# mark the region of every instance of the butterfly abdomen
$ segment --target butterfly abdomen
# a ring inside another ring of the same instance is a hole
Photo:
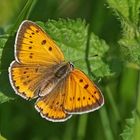
[[[41,88],[40,89],[39,95],[42,96],[44,96],[50,93],[62,80],[63,82],[63,79],[67,77],[73,69],[73,65],[69,62],[63,62],[58,65],[56,66],[59,68],[55,68],[54,66],[54,70],[49,76],[48,74],[46,80],[42,83],[40,85]]]

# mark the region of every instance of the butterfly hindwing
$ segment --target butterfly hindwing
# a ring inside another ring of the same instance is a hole
[[[35,109],[36,108],[39,113],[40,111],[40,113],[42,117],[55,122],[61,122],[66,120],[70,118],[72,116],[70,115],[64,111],[64,100],[66,92],[66,85],[65,80],[63,81],[57,85],[57,87],[50,93],[46,95],[45,96],[38,99],[35,105]]]
[[[17,61],[22,63],[25,64],[53,64],[58,63],[64,60],[64,58],[63,54],[59,48],[53,41],[39,26],[34,23],[26,20],[22,22],[20,26],[16,36],[15,47],[15,57]]]
[[[52,67],[43,66],[33,65],[27,65],[21,64],[15,61],[13,61],[10,66],[9,71],[9,75],[11,84],[16,93],[26,99],[31,99],[36,97],[37,95],[38,97],[38,91],[40,88],[42,81],[51,75],[52,75],[53,72]],[[45,70],[48,69],[47,71]]]
[[[70,74],[68,78],[67,92],[64,103],[64,109],[65,109],[67,113],[72,114],[78,114],[82,113],[89,112],[96,110],[101,107],[104,103],[104,100],[101,92],[94,83],[90,81],[88,77],[81,71],[77,69],[74,69]]]

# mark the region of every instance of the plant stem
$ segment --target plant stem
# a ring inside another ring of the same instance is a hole
[[[37,0],[27,0],[27,1],[24,7],[20,13],[14,25],[12,31],[11,29],[12,33],[10,34],[14,34],[20,24],[24,19],[28,19],[30,13]]]
[[[72,134],[74,131],[73,132],[74,128],[75,121],[71,122],[72,121],[68,121],[66,126],[65,131],[63,135],[63,140],[72,140],[73,139],[73,135]]]
[[[78,127],[77,134],[77,140],[83,140],[85,138],[86,132],[87,122],[88,118],[87,120],[88,116],[88,114],[84,114],[86,115],[80,116]]]
[[[134,131],[134,140],[139,140],[140,138],[140,132],[139,134],[140,128],[140,71],[138,74],[138,88],[137,101],[136,109],[136,113],[135,118],[136,116],[135,120],[136,118],[135,122]]]
[[[110,124],[109,118],[107,114],[107,112],[105,106],[99,111],[102,123],[104,131],[104,132],[106,139],[107,140],[114,140],[113,133],[111,129]]]
[[[105,89],[109,100],[112,108],[113,110],[114,115],[116,119],[116,121],[117,121],[121,120],[120,113],[119,112],[116,104],[113,97],[109,87],[107,86],[106,85]]]

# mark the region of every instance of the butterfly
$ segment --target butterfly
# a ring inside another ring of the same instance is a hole
[[[40,113],[42,117],[50,121],[57,122],[61,122],[65,121],[70,118],[74,114],[81,114],[93,111],[99,109],[104,103],[104,97],[99,89],[81,70],[74,68],[74,65],[70,62],[66,61],[62,52],[56,44],[43,29],[33,22],[28,20],[24,20],[20,25],[16,35],[15,44],[15,60],[10,64],[9,71],[9,77],[11,85],[15,92],[17,94],[27,100],[31,100],[32,99],[37,98],[35,105],[36,110]]]

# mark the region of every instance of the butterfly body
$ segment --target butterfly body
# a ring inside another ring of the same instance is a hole
[[[55,75],[55,76],[59,78],[63,78],[67,76],[74,68],[73,64],[70,62],[65,62],[61,64],[60,63],[60,67],[59,65],[57,70],[56,68]]]
[[[45,79],[47,80],[43,80],[43,84],[42,82],[39,87],[40,87],[39,92],[39,96],[45,96],[45,95],[50,93],[57,85],[58,84],[67,77],[74,68],[73,64],[70,62],[60,62],[62,63],[58,64],[55,66],[54,67],[52,70],[52,73],[48,76],[46,73],[46,77]],[[46,72],[48,71],[46,68]]]
[[[40,27],[31,21],[26,20],[21,23],[16,36],[15,45],[15,60],[11,64],[9,68],[9,76],[10,82],[15,92],[15,93],[28,100],[34,98],[38,98],[35,104],[35,107],[38,112],[40,112],[41,116],[51,121],[57,122],[61,122],[66,120],[70,118],[74,114],[80,114],[93,111],[98,109],[104,104],[104,100],[103,96],[101,92],[98,88],[82,71],[75,68],[71,62],[66,62],[64,58],[63,54],[59,48],[54,41],[50,38],[48,34],[43,31]]]

